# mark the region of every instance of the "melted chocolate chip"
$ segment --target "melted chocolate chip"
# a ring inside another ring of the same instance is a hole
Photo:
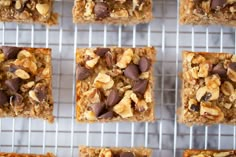
[[[91,74],[90,70],[84,67],[83,67],[79,64],[78,63],[76,70],[76,79],[79,80],[84,80],[90,76]]]
[[[151,64],[150,60],[145,57],[141,57],[140,61],[139,62],[139,68],[141,72],[145,72],[149,70]]]
[[[229,63],[229,68],[234,71],[236,72],[236,62],[231,62],[233,63]]]
[[[206,94],[200,99],[203,101],[207,101],[211,98],[212,94],[208,92],[206,92]]]
[[[109,111],[105,113],[98,117],[100,119],[109,119],[113,118],[114,114],[113,111]]]
[[[36,96],[40,102],[44,101],[47,97],[47,92],[46,87],[42,86],[39,87],[34,89]]]
[[[216,9],[224,7],[226,3],[226,0],[212,0],[211,3],[211,9]]]
[[[92,111],[95,113],[96,117],[99,117],[103,110],[104,110],[105,104],[102,102],[98,103],[96,103],[91,105]]]
[[[12,96],[10,102],[11,100],[11,105],[13,103],[15,105],[21,105],[21,104],[23,100],[23,98],[20,94],[16,93],[14,93],[16,94]]]
[[[1,48],[3,52],[6,59],[16,59],[18,54],[21,49],[17,47],[3,46]]]
[[[120,157],[135,157],[135,155],[131,152],[122,152],[120,155]]]
[[[109,16],[109,7],[106,3],[102,2],[97,2],[95,5],[94,10],[94,14],[95,12],[96,17],[98,20],[103,19]]]
[[[191,110],[197,112],[201,111],[200,110],[200,105],[198,105],[192,104],[190,107]]]
[[[148,80],[144,79],[140,79],[138,80],[134,83],[134,84],[132,89],[135,94],[139,95],[143,95],[145,92],[148,84]]]
[[[16,92],[19,90],[20,86],[21,79],[19,78],[13,78],[15,79],[10,79],[5,81],[5,84],[11,91]]]
[[[112,54],[110,53],[106,53],[105,56],[105,60],[108,68],[112,68],[114,63],[113,60]]]
[[[108,96],[106,102],[107,106],[111,107],[117,104],[121,99],[121,98],[119,94],[118,90],[114,89],[113,89]]]
[[[6,93],[4,91],[0,90],[0,105],[3,105],[8,102],[8,97]]]
[[[139,71],[138,66],[132,63],[128,65],[124,71],[124,75],[129,78],[133,80],[137,80],[139,75]]]
[[[223,65],[222,63],[218,63],[218,64],[214,66],[211,72],[211,73],[216,74],[217,74],[221,77],[226,77],[226,70]]]
[[[95,51],[96,54],[101,57],[104,57],[107,52],[110,51],[110,48],[97,48]]]

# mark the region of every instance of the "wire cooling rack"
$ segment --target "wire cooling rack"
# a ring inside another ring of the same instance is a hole
[[[40,47],[49,47],[53,49],[53,92],[55,103],[55,108],[54,113],[56,117],[55,123],[51,125],[44,121],[35,119],[17,119],[8,118],[0,120],[0,151],[8,152],[29,153],[37,153],[54,152],[58,157],[67,156],[75,157],[78,156],[78,145],[103,146],[150,147],[154,152],[153,157],[180,157],[184,149],[189,148],[208,149],[236,149],[236,126],[231,126],[219,125],[206,127],[202,126],[189,128],[183,125],[178,124],[176,112],[177,108],[180,104],[180,87],[181,82],[178,77],[178,74],[181,69],[181,51],[184,49],[196,51],[222,51],[236,53],[236,33],[235,29],[218,26],[211,26],[207,27],[197,26],[178,26],[178,2],[174,0],[154,0],[154,20],[150,24],[124,27],[120,26],[92,25],[72,25],[71,11],[73,4],[73,0],[56,0],[55,5],[55,9],[60,15],[60,25],[50,28],[37,25],[29,25],[4,23],[0,24],[0,42],[4,45],[10,45]],[[156,88],[155,86],[156,113],[158,120],[154,123],[122,123],[88,124],[79,124],[75,122],[75,100],[74,57],[76,47],[117,46],[134,47],[149,46],[153,45],[158,50],[157,59],[158,60],[155,66]]]

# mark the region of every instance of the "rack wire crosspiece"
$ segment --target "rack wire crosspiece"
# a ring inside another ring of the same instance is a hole
[[[219,26],[211,26],[207,27],[197,26],[178,26],[178,1],[172,0],[154,0],[154,20],[150,24],[124,27],[122,26],[98,25],[76,25],[72,24],[71,10],[73,5],[73,0],[55,0],[55,9],[61,15],[59,26],[51,27],[45,27],[37,25],[32,25],[1,23],[0,25],[1,45],[9,45],[39,47],[49,47],[53,49],[53,87],[55,103],[55,108],[54,113],[56,117],[55,123],[51,125],[44,121],[36,119],[24,119],[12,118],[0,119],[0,151],[8,152],[12,151],[22,153],[37,153],[54,152],[58,157],[67,156],[75,157],[78,156],[78,145],[96,146],[145,147],[153,148],[153,157],[180,157],[184,149],[188,148],[215,149],[236,149],[236,126],[229,126],[221,125],[205,127],[188,127],[178,124],[176,112],[177,108],[180,104],[180,92],[181,82],[178,77],[178,74],[181,69],[181,51],[185,49],[195,51],[223,51],[236,53],[236,30]],[[137,47],[150,46],[155,46],[158,51],[157,60],[155,67],[156,87],[155,86],[156,113],[158,120],[154,123],[115,123],[93,124],[79,124],[75,122],[75,52],[77,47],[96,47],[99,46]]]

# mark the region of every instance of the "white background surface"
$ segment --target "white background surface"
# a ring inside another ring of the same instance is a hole
[[[73,5],[73,0],[56,0],[55,10],[60,13],[60,25],[49,28],[38,25],[35,25],[0,23],[0,43],[7,45],[29,46],[40,47],[49,47],[53,49],[53,91],[55,103],[55,108],[54,113],[56,117],[55,123],[51,125],[41,120],[29,119],[0,119],[0,150],[5,152],[34,153],[54,152],[58,157],[67,156],[78,157],[78,145],[101,146],[139,146],[152,148],[154,152],[153,157],[164,157],[181,156],[183,149],[188,148],[235,149],[236,145],[236,127],[221,125],[206,127],[201,126],[189,128],[176,122],[176,110],[180,103],[180,90],[181,82],[178,78],[178,74],[181,70],[181,52],[183,49],[199,51],[222,51],[234,53],[236,49],[235,44],[236,31],[232,28],[217,26],[201,27],[203,26],[179,26],[177,22],[177,1],[173,0],[154,0],[154,20],[148,25],[143,25],[123,27],[119,26],[89,25],[76,25],[72,24],[71,10]],[[156,111],[158,120],[154,123],[131,123],[97,124],[88,125],[76,123],[74,119],[74,81],[73,77],[74,53],[75,47],[86,47],[107,46],[136,46],[138,47],[150,45],[155,46],[158,51],[155,72],[156,81],[155,94],[156,103],[157,107]]]

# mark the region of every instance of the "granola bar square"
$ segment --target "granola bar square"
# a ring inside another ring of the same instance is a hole
[[[195,124],[204,125],[217,124],[222,123],[236,125],[236,59],[236,55],[228,53],[215,53],[199,52],[195,52],[183,51],[183,67],[182,80],[183,78],[182,87],[182,106],[179,110],[179,120],[187,125],[191,125]]]
[[[124,121],[154,121],[154,104],[153,89],[154,83],[153,72],[155,57],[155,49],[151,47],[141,48],[119,48],[113,47],[111,48],[85,48],[77,49],[76,58],[76,62],[77,66],[76,71],[76,77],[77,81],[76,86],[76,119],[80,122],[93,122]]]
[[[51,49],[43,48],[34,48],[18,47],[2,46],[0,49],[0,117],[24,117],[41,118],[51,122],[54,120],[53,111],[52,84]]]

